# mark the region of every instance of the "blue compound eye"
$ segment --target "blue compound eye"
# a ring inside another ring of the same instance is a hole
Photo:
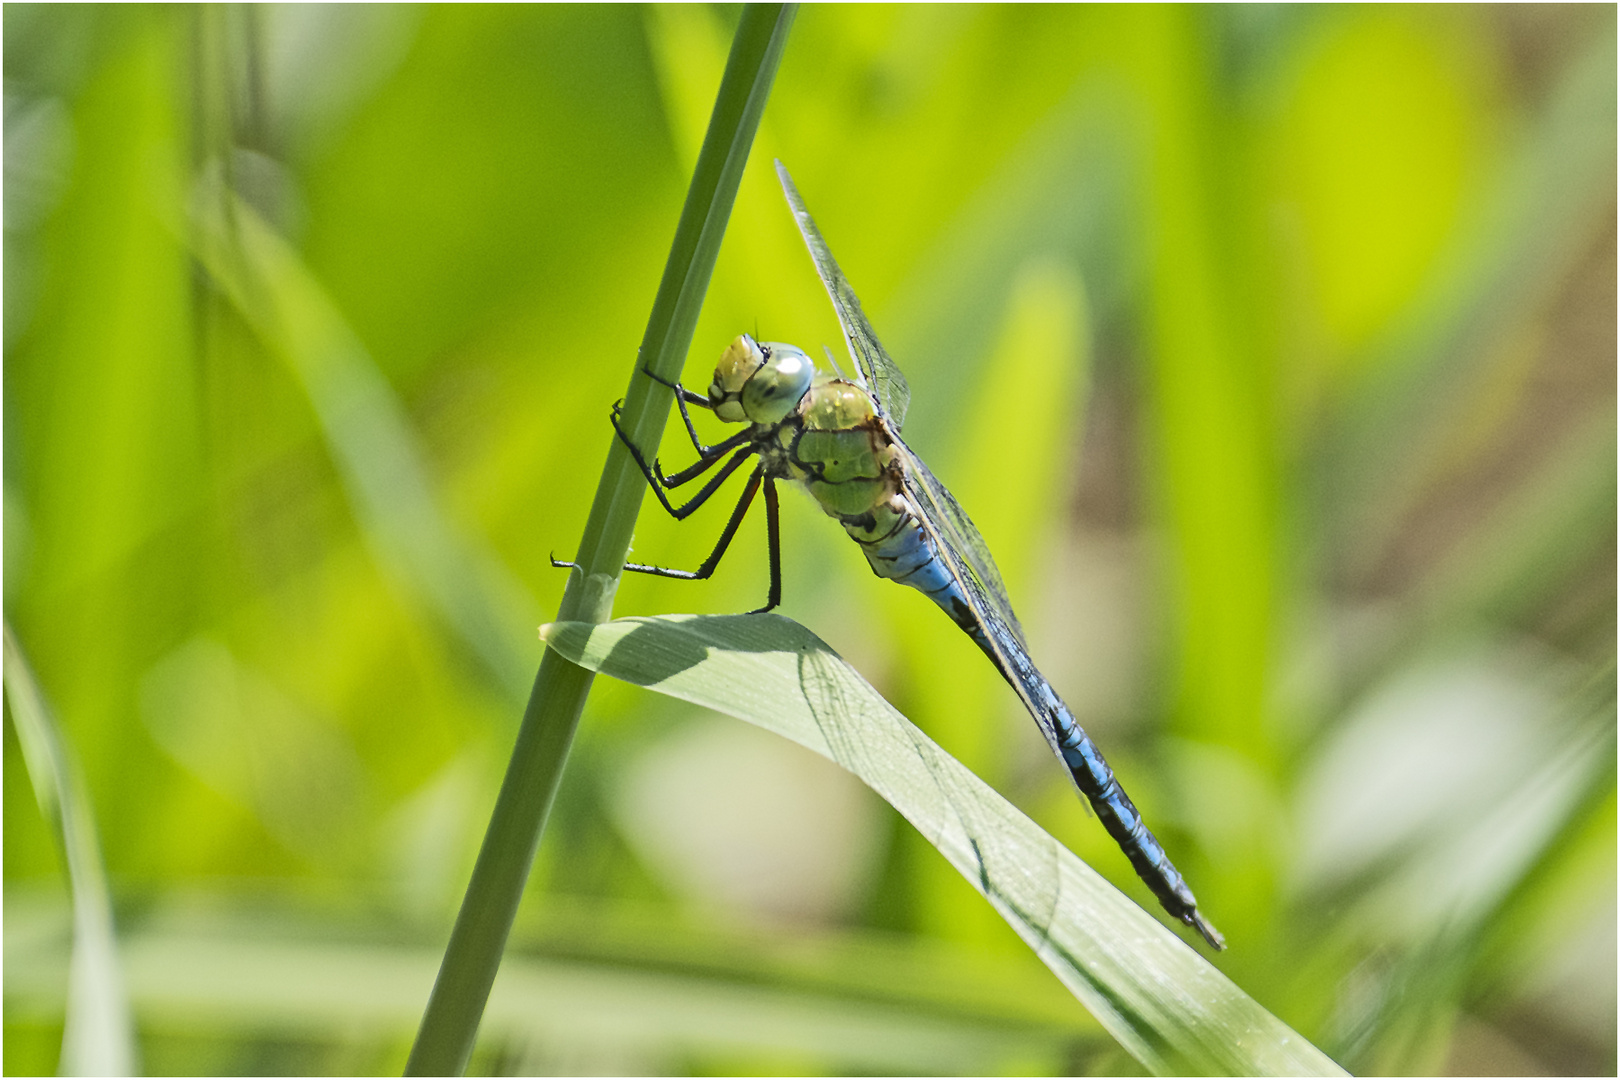
[[[757,423],[778,423],[790,414],[810,387],[814,376],[814,366],[804,352],[792,346],[773,343],[761,346],[766,361],[748,380],[742,390],[741,403],[749,419]]]

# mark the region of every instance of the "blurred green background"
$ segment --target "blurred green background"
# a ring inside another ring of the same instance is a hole
[[[907,439],[971,511],[998,557],[1038,660],[1104,750],[1232,947],[1215,962],[1261,1002],[1356,1072],[1611,1073],[1615,1071],[1615,10],[1602,7],[809,7],[796,20],[685,370],[695,386],[739,330],[818,349],[841,339],[769,167],[783,159],[914,392]],[[85,777],[107,869],[143,1069],[155,1073],[370,1073],[401,1069],[481,836],[564,575],[546,561],[577,544],[738,15],[733,7],[104,7],[5,6],[5,613]],[[517,1073],[1069,1073],[1136,1069],[946,863],[861,785],[817,757],[747,726],[600,679],[592,694],[471,1067]],[[784,497],[785,611],[847,655],[900,709],[1150,910],[1157,910],[982,656],[921,597],[882,582],[806,497]],[[5,741],[5,1072],[48,1073],[59,1067],[70,940],[68,879],[8,715]],[[751,521],[711,583],[626,579],[616,613],[747,611],[766,591],[763,523]],[[724,521],[723,498],[682,527],[646,505],[634,557],[695,567]],[[667,466],[691,459],[677,422],[662,449]]]

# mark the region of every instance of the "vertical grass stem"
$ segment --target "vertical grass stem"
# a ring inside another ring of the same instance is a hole
[[[406,1068],[406,1075],[460,1075],[464,1070],[593,675],[547,650],[538,671],[513,752],[472,877]],[[627,431],[643,446],[657,446],[669,413],[669,390],[646,376],[644,367],[673,382],[687,352],[731,209],[794,13],[793,5],[750,5],[742,13],[706,135],[627,391],[622,418]],[[613,442],[571,576],[557,618],[595,622],[607,619],[646,485],[624,446]]]

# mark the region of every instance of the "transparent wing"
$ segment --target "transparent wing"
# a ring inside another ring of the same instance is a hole
[[[971,575],[977,590],[963,588],[968,593],[978,593],[986,610],[1010,631],[1017,644],[1027,652],[1022,631],[993,558],[984,540],[966,513],[948,490],[894,431],[889,434],[899,451],[907,490],[921,514],[924,526],[937,542],[937,547],[958,579]]]
[[[935,549],[963,593],[993,652],[993,660],[1033,717],[1054,753],[1064,761],[1059,733],[1042,689],[1046,682],[1035,668],[997,569],[979,533],[955,499],[919,459],[895,437],[903,461],[906,492],[918,510],[920,525],[933,541]]]
[[[902,428],[911,395],[906,379],[884,350],[863,312],[859,300],[839,268],[785,167],[777,160],[776,167],[785,195],[823,283],[832,301],[843,331],[847,347],[861,373],[863,383],[873,395],[881,413],[897,433]]]
[[[909,387],[902,373],[884,350],[862,309],[858,298],[839,268],[783,163],[775,162],[784,193],[840,321],[850,353],[859,367],[862,382],[874,397],[889,434],[899,451],[915,504],[930,523],[939,548],[951,556],[951,567],[957,576],[970,575],[979,595],[987,612],[1009,630],[1022,646],[1022,632],[993,559],[979,532],[949,491],[899,437],[909,403]]]

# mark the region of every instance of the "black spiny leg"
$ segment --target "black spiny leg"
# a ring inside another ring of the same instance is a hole
[[[679,519],[683,519],[684,515],[676,513],[663,493],[664,489],[681,486],[713,467],[729,451],[747,443],[751,433],[745,429],[713,447],[704,447],[705,455],[696,464],[667,477],[654,465],[650,465],[642,453],[619,423],[618,413],[620,407],[616,405],[610,417],[616,433],[627,448],[668,511]],[[699,495],[690,505],[694,510],[708,495]],[[736,466],[728,465],[725,475]]]
[[[673,506],[667,498],[663,484],[634,445],[615,424],[615,428],[634,458],[661,504],[677,520],[684,520],[709,500],[719,488],[754,452],[752,447],[746,447],[733,456],[709,482],[690,500],[679,507]],[[758,486],[759,476],[763,471],[762,464],[758,469],[715,553],[709,558],[715,563],[740,522],[741,517]],[[659,568],[627,563],[624,569],[660,575],[685,578],[692,576],[686,571],[669,571]],[[577,562],[557,560],[553,554],[551,561],[553,568],[578,568]],[[694,477],[720,461],[720,455],[707,462],[698,462],[700,468],[693,472]]]
[[[650,465],[619,422],[620,405],[615,405],[611,418],[617,436],[626,446],[665,510],[678,520],[683,520],[705,504],[741,464],[756,453],[750,429],[745,429],[711,447],[701,443],[686,407],[688,402],[709,408],[708,399],[646,371],[650,377],[674,390],[689,435],[700,456],[695,464],[666,477],[656,465]],[[714,549],[695,572],[636,563],[626,563],[623,570],[682,580],[705,580],[711,577],[733,539],[763,482],[765,490],[770,568],[770,586],[766,606],[750,614],[767,612],[779,605],[781,593],[779,504],[773,478],[767,476],[763,461],[753,471]],[[676,508],[669,500],[665,491],[685,484],[710,470],[732,449],[738,450],[693,498]],[[551,558],[554,567],[577,567],[578,563],[564,562]]]
[[[779,605],[781,596],[780,543],[778,497],[773,478],[767,476],[764,480],[764,490],[767,513],[767,531],[769,555],[770,581],[767,605],[748,614],[760,614],[769,612]]]
[[[705,580],[711,577],[737,531],[761,485],[765,468],[762,462],[753,472],[714,549],[695,572],[626,562],[624,570],[683,580]],[[747,454],[739,454],[728,463],[727,470],[734,469]],[[718,485],[712,480],[705,491]]]
[[[664,491],[664,487],[649,475],[650,485],[664,507],[676,520],[683,521],[709,500],[726,480],[746,461],[755,454],[751,446],[738,450],[725,464],[703,487],[698,493],[685,503],[678,507],[672,505]]]
[[[669,388],[674,392],[678,407],[692,442],[700,457],[705,458],[717,452],[722,452],[719,447],[709,448],[702,442],[697,433],[687,408],[688,403],[707,409],[713,409],[708,397],[686,389],[681,383],[668,381],[646,368],[642,369],[652,380]]]
[[[703,473],[728,452],[740,446],[746,446],[751,441],[753,432],[746,429],[737,433],[712,447],[706,448],[711,456],[702,458],[691,466],[666,476],[654,467],[660,473],[659,479],[668,489],[682,486]]]

